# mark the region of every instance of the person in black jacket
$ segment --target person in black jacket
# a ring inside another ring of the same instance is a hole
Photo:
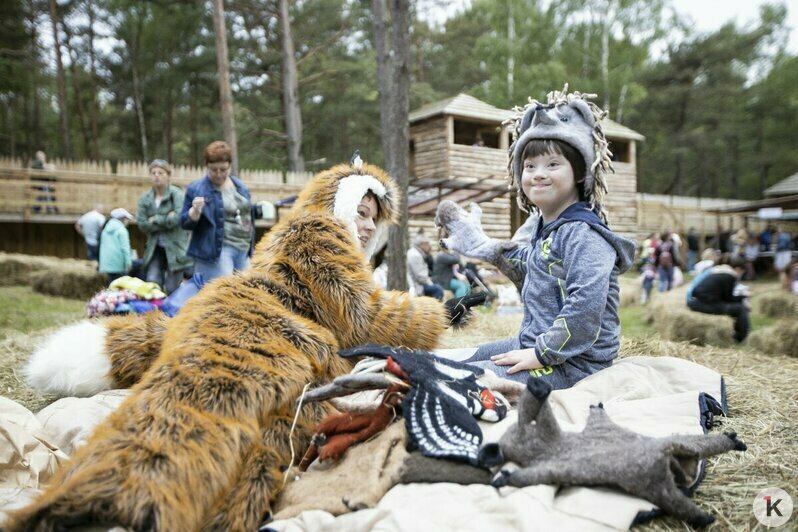
[[[742,257],[734,256],[729,261],[729,265],[723,264],[710,268],[695,278],[687,293],[687,305],[693,311],[710,314],[728,315],[735,318],[734,337],[737,342],[742,342],[746,337],[750,329],[749,311],[750,307],[747,291],[738,282],[745,271],[745,261]]]

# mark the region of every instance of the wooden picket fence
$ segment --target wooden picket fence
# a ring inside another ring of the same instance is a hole
[[[18,158],[0,157],[0,215],[3,219],[24,221],[34,219],[38,216],[45,216],[52,221],[74,220],[78,216],[90,210],[97,204],[102,204],[106,211],[120,206],[135,213],[138,199],[151,185],[147,163],[118,163],[114,174],[109,162],[75,161],[53,160],[45,170],[30,169],[28,163]],[[255,201],[277,201],[298,193],[313,174],[262,170],[242,170],[240,174]],[[184,188],[192,181],[204,175],[204,167],[178,165],[173,170],[173,183]]]
[[[115,172],[110,161],[69,160],[61,159],[54,159],[47,162],[52,168],[48,172],[58,174],[63,172],[87,174],[110,175],[117,176],[121,178],[132,177],[137,178],[142,177],[149,178],[148,162],[123,161],[117,162]],[[305,185],[312,176],[313,172],[285,172],[278,170],[241,169],[238,173],[247,184],[274,184]],[[204,175],[206,167],[193,165],[173,165],[172,180],[179,184],[188,183]],[[17,157],[0,157],[0,169],[23,169],[30,168],[30,162]]]

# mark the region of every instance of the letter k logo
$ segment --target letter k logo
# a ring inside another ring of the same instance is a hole
[[[764,498],[766,502],[766,514],[769,518],[774,511],[779,517],[782,517],[782,514],[778,508],[779,503],[781,503],[782,499],[777,500],[773,504],[771,496],[765,496]]]
[[[753,501],[753,513],[757,520],[763,525],[768,528],[778,527],[785,524],[792,517],[793,511],[793,500],[789,493],[779,488],[772,487],[761,490],[756,496]]]

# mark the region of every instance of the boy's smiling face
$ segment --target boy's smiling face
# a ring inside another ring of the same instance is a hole
[[[567,207],[579,201],[579,195],[572,167],[564,155],[553,152],[541,155],[528,157],[524,160],[521,183],[523,192],[531,202],[540,210],[545,224],[557,218]]]

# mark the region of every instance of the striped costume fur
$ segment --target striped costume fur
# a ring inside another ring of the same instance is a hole
[[[357,204],[367,190],[375,193],[379,207],[377,234],[395,219],[400,196],[391,179],[377,167],[340,165],[316,175],[300,195],[293,210],[259,242],[249,270],[211,282],[169,322],[153,317],[118,318],[104,323],[114,386],[134,384],[131,396],[99,426],[87,442],[57,474],[46,491],[29,506],[11,515],[5,530],[55,530],[86,523],[117,524],[136,530],[254,530],[270,512],[270,503],[282,488],[283,472],[292,460],[290,436],[296,403],[306,384],[320,384],[351,370],[350,363],[337,356],[338,349],[372,343],[432,350],[447,324],[447,314],[438,300],[378,289],[355,235],[348,205]],[[292,446],[300,456],[327,407],[309,404],[301,409]]]

